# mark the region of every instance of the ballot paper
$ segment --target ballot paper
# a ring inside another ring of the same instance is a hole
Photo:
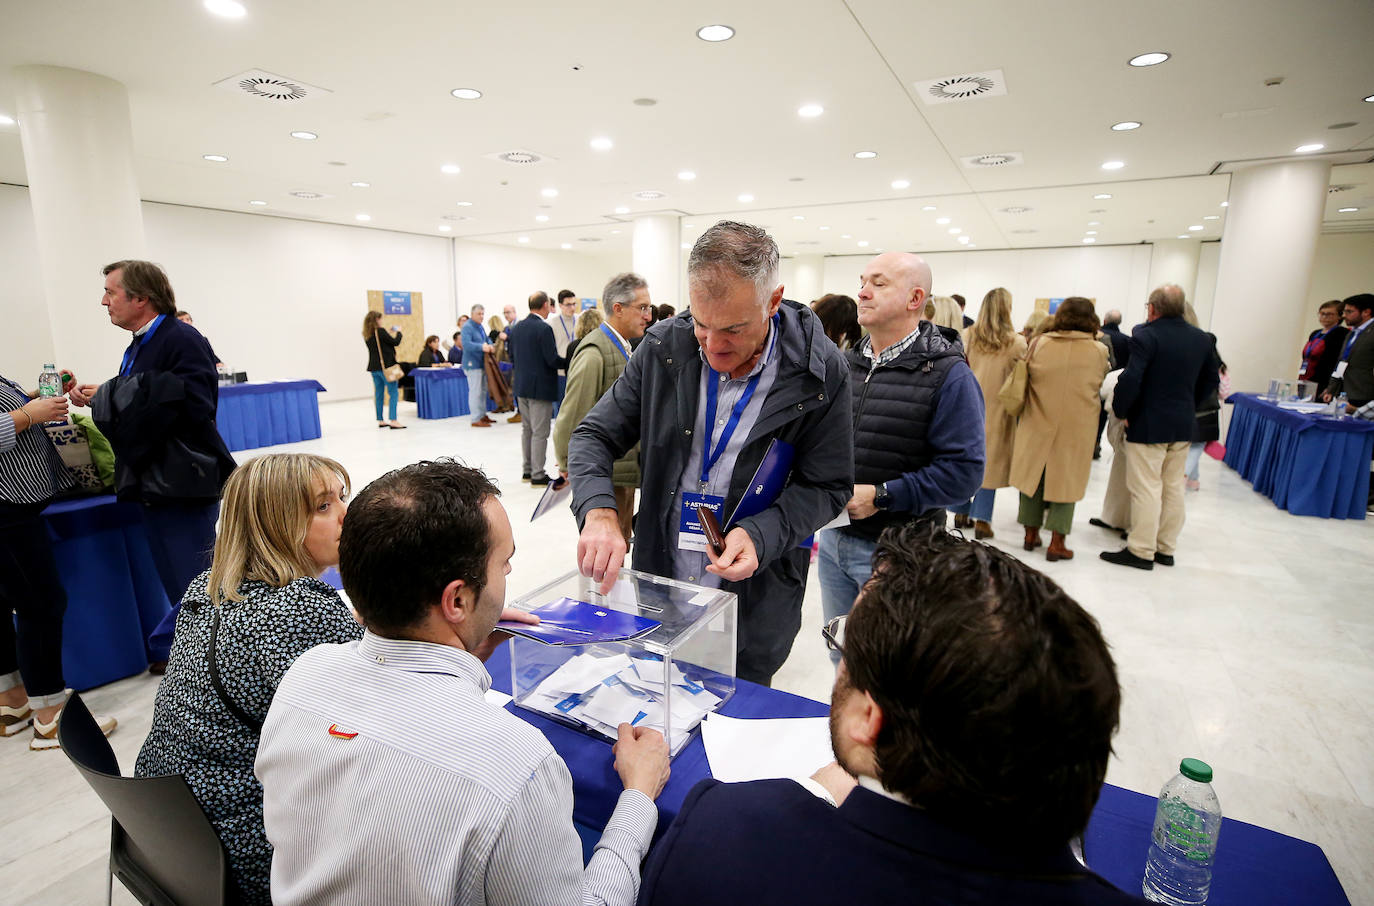
[[[702,736],[712,777],[725,782],[739,782],[777,778],[796,779],[808,777],[821,767],[834,760],[829,733],[828,718],[738,719],[712,712],[702,724]]]

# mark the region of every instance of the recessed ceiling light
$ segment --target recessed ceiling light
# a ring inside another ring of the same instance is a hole
[[[599,136],[591,139],[589,143],[590,147],[594,150],[602,151],[611,150],[614,145],[613,140],[608,137],[603,136]]]
[[[857,241],[857,245],[860,247],[869,247],[869,242],[865,240]]]
[[[451,91],[451,94],[454,98],[466,100],[475,100],[482,97],[482,92],[476,89],[470,88],[456,88]]]
[[[828,230],[831,228],[827,225],[818,226],[820,230]]]
[[[951,222],[951,218],[947,217],[940,217],[935,220],[936,225],[946,225]]]
[[[1112,199],[1113,195],[1106,193],[1094,194],[1093,198],[1097,200],[1105,200]]]
[[[751,203],[755,200],[755,196],[751,194],[746,193],[738,195],[736,200],[740,203]]]
[[[1218,220],[1220,215],[1206,215],[1202,218],[1205,220]]]
[[[7,126],[15,124],[15,119],[5,114],[0,114],[0,125]]]
[[[813,103],[809,103],[798,108],[797,114],[804,118],[816,118],[823,114],[824,109],[821,105]]]
[[[297,130],[290,133],[291,137],[302,140],[314,140],[318,138],[317,134],[313,132],[302,130]]]
[[[1220,203],[1220,207],[1221,207],[1225,208],[1229,206],[1229,201],[1222,201],[1224,202]]]
[[[1082,239],[1082,244],[1094,244],[1097,238],[1089,236]]]
[[[1367,103],[1374,103],[1374,95],[1370,95],[1363,98],[1363,101]]]
[[[355,188],[366,188],[370,187],[370,183],[363,181],[353,181],[350,185]]]
[[[1137,121],[1123,121],[1113,124],[1110,128],[1114,131],[1130,131],[1139,128],[1142,124]]]
[[[529,243],[530,240],[528,236],[519,236],[516,240],[520,243]]]
[[[1085,236],[1086,235],[1094,236],[1097,235],[1097,231],[1095,230],[1089,230],[1085,232]]]
[[[1105,170],[1119,170],[1125,166],[1124,162],[1115,160],[1104,162],[1100,167]]]
[[[705,41],[714,43],[726,41],[733,37],[735,33],[734,29],[728,26],[716,24],[704,26],[698,29],[696,33],[697,37]]]
[[[1204,226],[1200,224],[1190,225],[1188,228],[1189,231],[1194,232],[1203,230]]]
[[[804,215],[793,215],[792,220],[796,221],[800,221],[805,220]]]
[[[455,164],[445,164],[440,167],[442,173],[450,175],[458,174],[462,171],[459,166]]]
[[[439,231],[447,232],[451,231],[452,227],[446,224],[442,224],[437,227]]]
[[[1310,153],[1323,150],[1325,146],[1321,143],[1310,143],[1301,145],[1294,149],[1295,153]]]
[[[621,215],[630,213],[630,208],[623,206],[619,206],[614,209],[614,213]]]
[[[355,219],[359,221],[365,222],[371,220],[371,215],[364,213],[360,213],[355,215]]]
[[[1101,221],[1090,221],[1089,223],[1088,221],[1088,226],[1096,226],[1101,225]]]
[[[1351,213],[1360,210],[1356,207],[1345,207],[1343,208],[1339,208],[1338,211],[1340,213]]]
[[[227,162],[228,158],[226,156],[218,154],[206,154],[202,156],[204,160],[212,162]]]
[[[869,150],[864,150],[856,152],[852,155],[857,159],[872,159],[878,157],[877,152]]]
[[[684,229],[693,229],[695,228],[694,224],[688,223],[683,224]]]
[[[693,181],[696,177],[695,172],[688,170],[684,170],[677,173],[677,179],[684,181]]]
[[[971,242],[970,237],[965,235],[958,236],[958,242],[965,245]]]
[[[921,210],[924,211],[935,211],[937,208],[933,205],[924,205]]]
[[[558,196],[560,192],[555,188],[548,187],[541,189],[541,196],[547,198],[554,198]]]
[[[687,249],[691,248],[691,244],[684,242],[680,244],[680,249]]]
[[[473,206],[473,203],[469,201],[458,201],[455,206],[464,207]]]
[[[619,235],[622,231],[618,229],[614,229],[609,232],[613,235]]]
[[[235,0],[204,0],[204,8],[213,14],[227,18],[243,18],[246,14],[246,8],[240,3]]]
[[[957,227],[951,227],[946,231],[951,235],[957,235],[962,233],[962,229]]]
[[[1136,67],[1144,67],[1156,65],[1164,62],[1170,59],[1170,54],[1165,52],[1150,52],[1134,56],[1128,61],[1129,65]]]
[[[848,239],[852,238],[852,234],[842,234],[840,238],[844,239]]]
[[[264,200],[250,200],[249,204],[255,206],[265,206],[269,203]]]
[[[570,250],[573,246],[569,243],[562,243],[560,246],[561,249],[566,250]]]
[[[550,219],[548,215],[542,214],[537,214],[534,219],[538,222],[546,222]]]
[[[910,184],[909,180],[903,179],[893,180],[890,187],[895,190],[904,190],[910,187]]]

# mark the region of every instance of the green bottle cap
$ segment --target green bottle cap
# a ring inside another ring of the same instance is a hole
[[[1179,768],[1181,774],[1191,780],[1204,783],[1210,783],[1213,778],[1213,770],[1208,764],[1198,759],[1190,758],[1183,758]]]

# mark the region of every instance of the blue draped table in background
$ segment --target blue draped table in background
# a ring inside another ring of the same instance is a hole
[[[55,502],[43,512],[68,600],[63,627],[63,668],[67,685],[81,691],[142,672],[150,664],[145,639],[171,609],[153,563],[139,505],[117,502],[113,494]]]
[[[441,419],[470,414],[470,407],[468,401],[468,382],[462,368],[425,367],[412,369],[410,374],[414,379],[418,416],[422,419]]]
[[[1368,500],[1371,458],[1374,454],[1374,422],[1350,418],[1340,419],[1282,408],[1277,404],[1247,393],[1233,393],[1227,401],[1235,405],[1226,440],[1225,463],[1281,508],[1297,515],[1312,515],[1327,518],[1365,519]]]
[[[294,381],[256,382],[220,386],[217,419],[217,427],[229,450],[235,451],[319,438],[321,433],[317,394],[326,390],[317,380],[298,380]]]
[[[1224,817],[1209,906],[1288,906],[1297,902],[1312,906],[1348,906],[1349,902],[1322,850],[1314,844]],[[1157,799],[1105,784],[1085,837],[1085,858],[1092,869],[1120,888],[1139,896]],[[622,788],[608,743],[512,705],[507,708],[543,733],[569,767],[574,783],[574,819],[584,843],[586,857],[611,815]],[[825,704],[739,680],[736,692],[720,712],[738,718],[818,717],[829,714]],[[676,816],[688,791],[701,779],[711,776],[704,746],[698,732],[673,762],[670,778],[657,802],[660,814],[656,840]],[[502,644],[486,663],[495,689],[511,693],[509,648]],[[1161,784],[1174,766],[1161,765]]]

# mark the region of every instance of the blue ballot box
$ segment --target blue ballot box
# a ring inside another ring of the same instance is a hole
[[[651,727],[663,733],[674,756],[684,748],[705,715],[717,710],[734,695],[738,597],[733,593],[693,585],[623,568],[614,587],[605,596],[598,593],[596,583],[574,571],[513,600],[511,606],[540,614],[548,622],[510,640],[511,686],[516,705],[603,739],[615,740],[620,723]]]

